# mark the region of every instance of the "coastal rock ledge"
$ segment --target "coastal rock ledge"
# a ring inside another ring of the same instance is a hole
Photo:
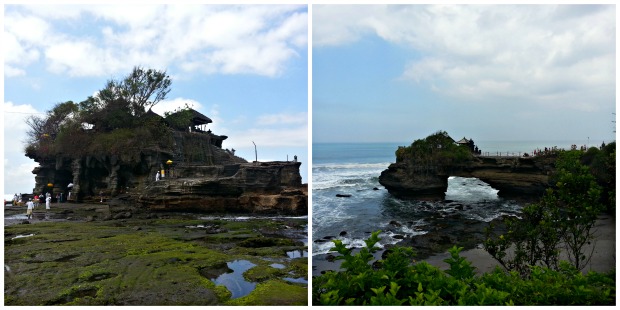
[[[288,161],[250,162],[235,155],[235,150],[223,149],[222,144],[227,137],[199,129],[211,120],[190,109],[190,117],[195,114],[190,127],[177,128],[168,124],[167,120],[149,111],[145,117],[151,117],[156,125],[148,130],[158,129],[162,134],[160,138],[141,147],[124,148],[118,147],[95,154],[50,152],[42,146],[30,147],[25,154],[40,164],[32,171],[35,176],[35,187],[32,194],[51,193],[54,201],[119,204],[147,211],[172,211],[218,213],[249,213],[279,215],[308,215],[308,197],[307,184],[303,184],[299,169],[302,163],[296,160]],[[81,133],[93,141],[98,135],[108,134],[90,130]],[[114,145],[129,145],[127,141],[117,140]]]
[[[458,145],[444,132],[439,132],[422,140],[417,140],[409,147],[399,147],[396,153],[397,160],[381,173],[378,181],[393,195],[400,198],[431,199],[444,199],[448,186],[448,177],[453,176],[478,178],[498,191],[498,196],[517,198],[521,197],[534,198],[541,196],[546,189],[550,187],[549,178],[555,168],[556,155],[528,157],[516,156],[511,157],[489,156],[481,156],[470,151],[467,147]]]
[[[307,215],[307,184],[302,186],[298,171],[301,163],[297,162],[261,162],[230,165],[213,167],[209,166],[194,166],[180,173],[194,172],[193,176],[182,175],[177,178],[170,178],[150,183],[138,198],[138,203],[152,210],[181,211],[191,211],[213,213],[235,212],[244,213]]]

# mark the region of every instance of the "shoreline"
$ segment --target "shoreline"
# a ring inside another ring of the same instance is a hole
[[[615,269],[616,265],[615,259],[616,255],[616,220],[614,215],[605,214],[600,216],[594,227],[597,235],[593,244],[595,247],[590,261],[582,271],[585,273],[589,271],[602,272],[607,272]],[[466,258],[475,268],[477,274],[479,275],[493,271],[497,267],[502,267],[493,257],[483,249],[481,245],[476,246],[478,247],[466,249],[460,252],[460,256]],[[328,270],[339,270],[342,261],[338,260],[330,262],[329,260],[334,254],[320,254],[312,256],[312,276],[315,277]],[[440,253],[436,253],[426,258],[420,260],[428,263],[443,270],[449,269],[449,265],[443,261],[451,256],[448,251]],[[378,260],[386,249],[382,249],[373,254]],[[589,252],[592,246],[587,246],[585,253]],[[565,255],[560,259],[566,259]]]

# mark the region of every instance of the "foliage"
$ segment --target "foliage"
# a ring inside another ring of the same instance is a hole
[[[78,105],[71,101],[68,101],[63,103],[59,103],[46,113],[46,117],[42,117],[35,115],[30,116],[26,119],[26,123],[29,127],[26,140],[27,145],[26,150],[27,154],[39,153],[40,156],[46,157],[51,155],[54,151],[53,142],[56,138],[64,126],[73,122],[78,111]]]
[[[165,98],[170,90],[171,81],[164,71],[134,67],[131,73],[121,80],[109,80],[103,89],[77,104],[71,101],[58,104],[43,117],[33,116],[26,121],[29,126],[26,155],[32,158],[38,159],[53,158],[57,153],[72,156],[97,155],[121,155],[139,161],[140,150],[147,148],[167,148],[171,145],[172,135],[160,118],[147,117],[146,111]]]
[[[590,256],[583,252],[586,244],[590,244],[594,238],[593,228],[596,220],[602,209],[599,199],[601,191],[588,167],[580,163],[580,151],[561,151],[556,164],[556,173],[552,178],[556,184],[555,188],[548,189],[539,202],[525,207],[520,219],[509,218],[505,221],[508,231],[505,235],[496,236],[492,234],[492,227],[487,230],[487,238],[484,244],[485,249],[507,270],[513,270],[524,276],[530,272],[529,266],[541,265],[557,270],[559,266],[559,251],[564,246],[571,262],[576,269],[581,270],[587,263]]]
[[[190,107],[186,103],[185,107],[176,109],[172,112],[164,112],[164,116],[166,120],[173,128],[182,129],[187,129],[191,124],[192,126],[192,121],[193,113]]]
[[[159,102],[163,100],[170,91],[171,80],[165,71],[159,71],[152,69],[144,69],[140,67],[134,67],[131,73],[121,80],[109,80],[105,88],[99,91],[98,95],[94,98],[97,103],[106,106],[111,104],[120,102],[124,104],[123,109],[125,109],[133,116],[140,116]]]
[[[616,173],[615,164],[615,154],[616,146],[615,141],[606,145],[602,145],[601,148],[591,147],[582,155],[580,160],[582,164],[588,166],[597,183],[602,187],[601,201],[606,207],[608,212],[611,213],[615,210],[615,177]]]
[[[462,248],[454,247],[449,250],[451,256],[444,261],[450,266],[445,272],[425,262],[412,263],[413,250],[409,248],[397,247],[391,249],[385,259],[378,261],[380,268],[374,269],[370,263],[372,253],[377,249],[373,246],[379,241],[376,231],[366,242],[366,247],[355,254],[338,240],[334,240],[335,245],[333,249],[341,255],[337,258],[344,260],[341,272],[330,271],[313,279],[312,297],[314,305],[562,305],[608,305],[615,304],[615,271],[609,274],[589,273],[585,276],[568,264],[561,264],[558,271],[543,267],[531,267],[530,277],[523,278],[516,272],[505,272],[498,268],[491,273],[476,276],[470,262],[459,255]]]
[[[399,147],[396,152],[397,162],[405,161],[409,161],[415,164],[433,165],[434,164],[447,166],[463,164],[471,160],[472,156],[471,152],[467,146],[457,145],[451,137],[444,131],[439,131],[423,139],[415,140],[409,147]]]

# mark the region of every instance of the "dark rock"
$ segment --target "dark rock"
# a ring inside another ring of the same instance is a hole
[[[376,191],[377,190],[379,190],[379,188],[375,187],[372,189]]]
[[[444,199],[447,188],[447,181],[449,176],[472,177],[477,178],[499,191],[498,195],[505,197],[525,196],[532,197],[541,196],[549,186],[549,175],[556,159],[548,157],[525,158],[517,157],[492,157],[472,156],[468,161],[457,164],[447,161],[442,163],[439,159],[430,166],[425,162],[417,162],[410,158],[401,158],[382,172],[379,178],[379,183],[385,187],[391,195],[401,198],[430,199]]]
[[[136,226],[132,228],[134,231],[138,231],[142,230],[142,228],[138,226]]]
[[[352,197],[351,196],[350,194],[336,194],[336,197],[346,197],[344,198],[348,197]]]
[[[341,231],[339,235],[339,236],[343,237],[341,236],[346,236],[347,234],[347,232],[345,231]]]
[[[405,236],[398,234],[397,234],[392,237],[395,239],[405,239]]]
[[[397,227],[401,227],[403,225],[398,222],[394,220],[393,220],[389,222],[389,225]]]
[[[99,204],[101,190],[110,208],[118,206],[125,206],[133,212],[138,208],[159,211],[181,211],[215,213],[244,212],[242,213],[308,215],[307,184],[303,184],[299,170],[302,163],[294,161],[249,162],[230,151],[222,149],[222,143],[227,137],[218,135],[170,129],[170,137],[174,142],[171,149],[146,148],[126,157],[103,153],[98,155],[86,156],[56,154],[54,160],[39,162],[39,166],[33,170],[36,182],[34,192],[43,192],[47,190],[47,180],[56,179],[53,192],[67,192],[66,184],[74,183],[70,202],[90,201]],[[162,178],[159,182],[154,182],[155,174],[168,159],[174,160],[174,165],[166,168],[173,173]],[[35,150],[25,154],[38,162],[42,157]],[[111,210],[114,215],[119,211]],[[65,210],[68,214],[72,210]]]
[[[336,260],[336,256],[332,254],[328,254],[326,257],[326,260],[329,262],[334,262]]]
[[[117,220],[120,219],[127,219],[132,217],[132,213],[130,212],[119,212],[113,216],[113,219]]]

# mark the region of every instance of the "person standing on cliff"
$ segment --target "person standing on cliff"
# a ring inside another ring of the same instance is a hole
[[[31,197],[27,203],[26,202],[27,206],[27,217],[29,220],[32,216],[33,211],[34,207],[34,204]]]

